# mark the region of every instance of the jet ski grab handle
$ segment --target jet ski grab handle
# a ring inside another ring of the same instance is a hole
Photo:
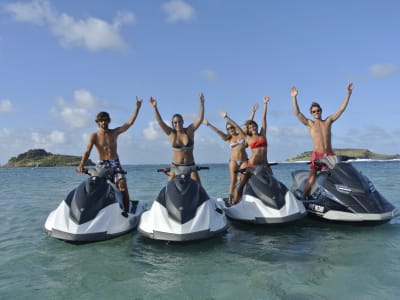
[[[234,172],[236,173],[240,173],[244,174],[247,170],[247,168],[242,168]],[[275,162],[273,163],[268,163],[268,166],[274,166],[279,164]],[[251,166],[250,168],[252,168]]]
[[[162,172],[168,176],[169,176],[169,173],[171,169],[170,167],[166,168],[157,169],[157,172]],[[194,168],[198,171],[203,170],[208,170],[209,168],[210,167],[205,167],[197,166]]]

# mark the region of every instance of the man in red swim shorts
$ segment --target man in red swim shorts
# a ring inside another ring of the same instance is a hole
[[[315,160],[322,157],[334,155],[331,140],[331,129],[332,125],[342,114],[346,108],[350,99],[351,93],[352,95],[353,84],[349,83],[347,87],[347,94],[337,112],[329,116],[325,119],[322,119],[322,109],[318,103],[312,102],[310,109],[310,113],[313,115],[313,120],[307,118],[300,112],[297,101],[298,90],[294,85],[291,89],[292,102],[294,113],[300,121],[302,123],[308,128],[313,144],[313,152],[311,161],[309,177],[303,192],[303,198],[307,198],[316,178],[316,172],[321,169],[324,165],[315,164]]]
[[[320,170],[324,169],[328,169],[328,168],[325,164],[317,163],[314,161],[321,158],[329,156],[333,156],[336,154],[332,152],[331,151],[326,153],[319,153],[315,151],[312,152],[312,153],[310,165],[310,170],[320,171]]]

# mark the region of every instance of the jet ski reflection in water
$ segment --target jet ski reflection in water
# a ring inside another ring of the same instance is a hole
[[[142,215],[138,230],[142,234],[152,239],[169,241],[182,242],[211,238],[225,232],[228,226],[227,219],[224,212],[216,205],[216,200],[208,196],[202,185],[190,177],[193,167],[185,167],[181,172],[176,172],[174,178],[169,181],[166,186],[162,188],[158,196],[153,203],[151,209],[146,212]],[[169,168],[156,170],[159,172],[163,172],[168,176]],[[194,167],[196,170],[209,169],[206,167]]]
[[[298,201],[292,193],[283,183],[276,179],[274,175],[267,171],[265,166],[257,165],[259,166],[249,167],[240,171],[245,172],[250,172],[251,175],[244,189],[244,193],[240,202],[231,206],[225,199],[219,198],[218,203],[225,212],[228,218],[238,221],[259,224],[281,224],[297,220],[305,216],[306,211],[301,201]],[[270,166],[275,164],[269,164]]]
[[[292,172],[293,182],[292,190],[298,199],[303,201],[309,215],[327,221],[365,223],[384,223],[399,215],[400,211],[380,194],[374,185],[365,175],[360,172],[350,163],[346,163],[347,157],[341,156],[327,156],[315,161],[318,163],[324,164],[329,168],[326,170],[322,170],[317,173],[317,179],[311,188],[310,195],[305,201],[303,198],[303,191],[308,178],[309,172],[306,170],[300,170]]]
[[[99,241],[109,239],[132,231],[138,224],[142,213],[146,208],[144,201],[130,201],[129,211],[127,217],[123,216],[124,209],[122,195],[118,188],[113,182],[115,167],[109,168],[90,168],[86,173],[90,176],[69,193],[67,197],[60,203],[58,207],[49,214],[45,223],[44,228],[48,235],[52,237],[70,242],[82,243]]]

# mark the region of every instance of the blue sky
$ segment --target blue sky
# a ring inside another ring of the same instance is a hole
[[[98,130],[93,118],[99,111],[108,110],[112,119],[111,127],[119,126],[129,118],[136,105],[136,95],[145,101],[134,125],[119,138],[118,150],[123,164],[170,163],[172,151],[167,139],[156,123],[148,100],[151,95],[156,98],[162,116],[168,123],[175,112],[182,113],[186,126],[195,119],[199,108],[198,92],[205,94],[205,118],[223,130],[226,124],[218,112],[225,109],[233,119],[242,123],[249,117],[251,105],[261,103],[265,95],[271,95],[268,118],[269,161],[280,161],[313,148],[307,130],[293,114],[290,93],[290,87],[296,84],[300,109],[307,117],[310,103],[316,101],[321,103],[324,118],[337,110],[345,96],[347,83],[354,82],[354,90],[347,110],[333,126],[333,146],[337,148],[367,148],[375,152],[389,154],[400,153],[400,109],[398,91],[400,84],[400,17],[400,2],[395,0],[325,1],[210,0],[196,1],[183,0],[149,1],[130,0],[108,1],[87,0],[83,1],[9,1],[1,0],[0,8],[0,164],[6,163],[10,157],[34,148],[43,148],[52,153],[82,155],[90,133]],[[229,157],[228,145],[208,128],[202,125],[195,135],[195,156],[197,163],[227,162]],[[90,158],[98,160],[95,149]],[[260,123],[260,110],[254,119]]]

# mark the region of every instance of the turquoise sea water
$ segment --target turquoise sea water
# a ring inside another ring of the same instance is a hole
[[[0,299],[398,299],[400,294],[400,217],[386,224],[373,227],[329,224],[307,219],[287,226],[275,227],[231,224],[229,231],[221,237],[204,241],[180,245],[148,240],[136,232],[108,241],[77,246],[48,237],[42,229],[46,217],[73,188],[84,179],[84,175],[75,173],[73,168],[25,168],[21,169],[0,169],[1,183],[0,194]],[[400,162],[358,162],[353,164],[371,179],[379,190],[395,205],[400,206],[399,170]],[[126,166],[129,190],[133,198],[152,202],[166,181],[166,176],[154,171],[161,166]],[[226,197],[229,182],[227,164],[209,165],[210,170],[200,172],[203,185],[211,196]],[[273,167],[275,175],[290,188],[292,170],[308,167],[303,164],[280,164]]]

